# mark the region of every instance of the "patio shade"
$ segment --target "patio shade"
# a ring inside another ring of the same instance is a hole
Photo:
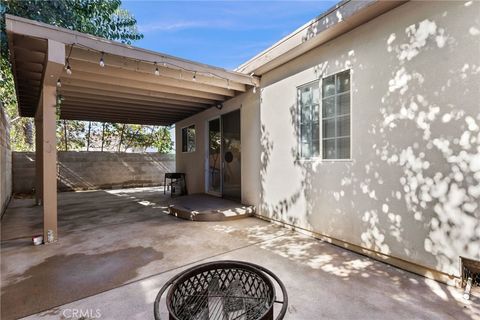
[[[259,82],[255,76],[227,70],[143,49],[70,30],[6,14],[6,27],[9,41],[10,55],[16,87],[20,115],[26,117],[34,117],[39,101],[46,75],[48,44],[54,42],[60,44],[58,51],[64,49],[65,65],[59,77],[59,86],[57,86],[57,98],[61,100],[60,119],[114,122],[151,125],[170,125],[194,114],[216,105],[247,90],[249,86],[258,86]],[[104,61],[104,66],[100,66],[100,60]]]

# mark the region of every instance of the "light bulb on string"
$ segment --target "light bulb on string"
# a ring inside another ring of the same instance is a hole
[[[157,76],[161,75],[160,74],[156,61],[155,63],[155,70],[154,74]]]
[[[61,88],[62,84],[61,86],[61,81],[62,80],[58,79],[56,85],[58,88]]]
[[[192,80],[194,81],[198,80],[196,78],[196,70],[193,75]]]
[[[69,76],[70,74],[71,76],[72,72],[68,59],[67,60],[66,72]]]
[[[104,52],[102,52],[102,55],[99,62],[100,67],[102,67],[102,69],[105,65],[104,58],[103,60],[104,54]]]

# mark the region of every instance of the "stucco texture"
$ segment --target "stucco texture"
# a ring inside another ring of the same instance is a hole
[[[260,132],[259,90],[254,94],[251,90],[225,102],[221,109],[215,108],[211,108],[205,111],[176,124],[176,165],[177,171],[186,173],[187,186],[189,193],[201,193],[206,191],[205,177],[205,173],[207,169],[206,162],[206,156],[208,149],[207,135],[208,121],[227,113],[240,109],[241,127],[241,186],[242,184],[241,197],[242,203],[252,205],[258,204],[260,189],[259,173],[260,171],[260,146],[259,142]],[[195,124],[196,136],[196,147],[194,152],[182,152],[182,145],[181,128]]]
[[[480,193],[479,100],[479,2],[415,2],[405,4],[267,74],[262,77],[261,119],[262,125],[262,156],[260,213],[319,233],[449,274],[459,275],[459,255],[480,259],[480,215],[478,201]],[[344,69],[351,69],[352,160],[329,162],[319,160],[307,161],[296,160],[296,87]]]
[[[447,276],[459,276],[459,256],[480,259],[480,104],[480,23],[478,2],[408,2],[333,40],[263,75],[260,88],[256,94],[249,92],[225,103],[226,107],[242,105],[242,200],[257,207],[257,213],[319,234],[396,258],[429,270],[439,271]],[[297,87],[346,69],[351,69],[352,159],[347,161],[297,160]],[[193,154],[177,154],[177,167],[187,171],[191,183],[197,192],[204,191],[205,121],[221,112],[213,108],[177,124],[177,147],[181,144],[178,134],[181,125],[197,124],[197,151]]]

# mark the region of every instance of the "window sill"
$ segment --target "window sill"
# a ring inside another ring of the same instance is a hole
[[[297,159],[293,162],[298,163],[313,163],[317,164],[326,163],[353,163],[354,161],[354,159],[325,159],[317,158],[314,158],[310,159]]]

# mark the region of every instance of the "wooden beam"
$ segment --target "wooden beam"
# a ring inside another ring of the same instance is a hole
[[[62,103],[61,110],[73,112],[89,111],[94,112],[103,112],[110,113],[113,117],[117,114],[128,114],[134,116],[144,117],[151,116],[159,116],[161,115],[166,117],[175,116],[186,113],[193,114],[203,111],[201,110],[187,110],[169,111],[158,109],[159,110],[151,109],[139,109],[121,106],[115,106],[100,104],[84,104],[80,102],[71,102],[66,103]]]
[[[185,82],[198,83],[221,88],[234,90],[242,92],[246,91],[246,85],[231,80],[229,84],[226,79],[219,78],[209,75],[182,70],[164,65],[162,61],[157,61],[157,67],[161,76],[169,79],[178,80]],[[133,71],[145,75],[153,75],[155,70],[155,64],[147,62],[134,60],[119,56],[109,55],[106,61],[106,67],[121,69],[127,71]],[[86,50],[79,48],[74,48],[70,57],[71,63],[80,62],[97,65],[98,66],[99,53]],[[194,74],[196,77],[196,82],[193,81]]]
[[[15,47],[18,47],[26,50],[33,51],[42,52],[46,52],[48,48],[48,45],[47,40],[38,38],[34,38],[26,36],[20,35],[16,35],[13,42]]]
[[[90,92],[82,92],[59,89],[60,94],[66,98],[71,98],[69,97],[102,101],[121,102],[126,102],[132,104],[145,105],[152,106],[165,105],[182,107],[203,108],[207,108],[211,105],[200,103],[179,101],[167,99],[152,99],[147,97],[137,96],[133,97],[132,95],[124,94],[110,95],[106,96],[106,95],[99,94],[93,90],[90,90]]]
[[[62,88],[58,90],[66,96],[76,96],[78,95],[83,96],[85,95],[95,97],[103,97],[107,99],[126,99],[138,101],[143,101],[153,103],[163,103],[172,105],[195,106],[205,106],[203,107],[211,106],[214,101],[206,100],[211,102],[207,103],[206,104],[205,100],[199,99],[199,101],[185,101],[147,95],[119,92],[97,89],[77,87],[69,85],[64,87],[62,84]]]
[[[190,113],[183,114],[179,114],[175,116],[167,116],[162,114],[158,115],[140,116],[133,114],[123,113],[119,112],[119,113],[113,116],[110,112],[106,112],[99,110],[94,110],[76,111],[72,112],[66,109],[60,112],[61,116],[65,115],[69,115],[76,116],[74,115],[83,116],[89,116],[89,118],[93,117],[95,118],[99,117],[104,118],[114,119],[113,123],[118,121],[115,120],[122,120],[143,121],[157,120],[159,119],[167,121],[175,121],[184,117]],[[99,121],[98,119],[94,121]]]
[[[137,81],[132,81],[128,79],[122,79],[111,76],[107,74],[94,74],[77,70],[71,74],[73,75],[62,77],[62,82],[64,78],[68,84],[68,80],[73,80],[71,81],[79,80],[91,83],[93,86],[101,88],[105,84],[131,88],[136,89],[150,90],[160,92],[202,98],[214,100],[225,100],[225,96],[217,94],[174,87],[165,85],[158,85],[153,83]]]
[[[97,105],[127,108],[132,111],[151,110],[155,110],[159,112],[166,111],[171,111],[175,112],[188,111],[199,112],[204,110],[208,107],[173,106],[166,104],[135,103],[128,101],[119,101],[104,99],[87,98],[83,97],[65,96],[64,102],[68,103],[72,102],[85,105]]]
[[[17,71],[19,78],[26,79],[30,79],[36,81],[41,81],[42,79],[42,72],[38,72],[22,69],[24,68],[18,68]]]
[[[112,118],[107,116],[101,116],[99,115],[93,116],[90,114],[75,114],[61,113],[60,117],[61,119],[70,120],[88,121],[99,122],[121,123],[128,124],[134,124],[151,125],[168,126],[174,123],[179,122],[177,121],[168,120],[162,119],[136,119],[121,117]]]
[[[34,91],[39,92],[38,88],[41,86],[42,82],[42,80],[36,80],[27,78],[23,78],[19,77],[18,78],[20,82],[18,86],[20,90],[22,88],[26,88],[30,91]]]
[[[158,76],[154,75],[154,70],[151,65],[150,72],[141,72],[137,70],[128,70],[123,68],[112,66],[106,62],[106,66],[102,68],[98,64],[96,60],[95,63],[69,59],[73,75],[80,71],[88,74],[95,75],[99,74],[124,80],[139,82],[141,83],[146,82],[164,86],[186,89],[202,92],[207,92],[232,97],[235,95],[235,91],[231,89],[227,89],[227,84],[224,80],[224,87],[214,86],[205,83],[199,80],[199,76],[195,75],[197,81],[192,81],[194,74],[188,72],[183,74],[182,78],[165,77],[163,73]],[[236,87],[241,91],[245,91],[245,85],[236,84]]]
[[[19,60],[15,62],[17,63],[16,64],[19,69],[33,71],[31,72],[36,72],[43,73],[43,63],[36,63],[27,61]]]
[[[61,43],[48,39],[48,51],[47,55],[48,59],[44,72],[43,85],[46,86],[56,86],[57,80],[59,79],[64,67],[65,59],[65,44]]]
[[[45,60],[45,54],[44,52],[30,51],[29,50],[18,47],[14,47],[13,51],[15,52],[15,56],[17,60],[21,60],[28,61],[32,63],[43,63]]]
[[[62,83],[62,87],[74,89],[72,88],[78,88],[78,92],[82,92],[82,88],[96,89],[113,92],[142,95],[147,96],[159,98],[164,98],[182,101],[193,102],[207,103],[213,105],[217,103],[217,100],[213,99],[209,99],[182,95],[178,94],[161,92],[154,90],[150,90],[142,88],[134,88],[126,86],[121,86],[103,83],[103,84],[94,83],[90,81],[78,80],[65,77],[61,78]]]

